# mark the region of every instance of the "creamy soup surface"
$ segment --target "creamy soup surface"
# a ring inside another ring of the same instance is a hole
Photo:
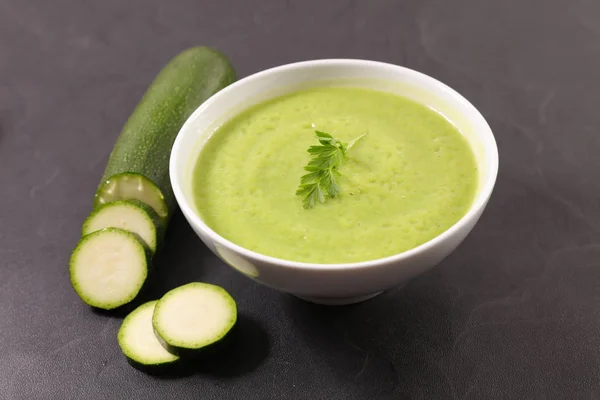
[[[345,263],[372,260],[400,253],[424,243],[451,227],[467,212],[476,194],[478,173],[474,155],[466,140],[450,122],[426,106],[393,94],[358,88],[340,87],[323,87],[299,91],[252,107],[222,125],[210,138],[197,159],[193,173],[193,189],[195,206],[206,224],[225,238],[241,246],[265,255],[295,261],[315,263]],[[302,198],[295,193],[311,155],[306,151],[310,145],[318,145],[314,130],[327,132],[343,142],[348,142],[364,133],[368,134],[348,151],[347,158],[339,169],[341,195],[309,209],[302,208]]]

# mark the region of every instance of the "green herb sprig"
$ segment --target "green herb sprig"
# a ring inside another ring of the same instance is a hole
[[[338,196],[341,191],[336,178],[341,176],[339,168],[343,162],[347,157],[347,151],[351,149],[356,143],[366,135],[366,133],[356,138],[348,143],[344,143],[336,139],[328,133],[316,130],[315,132],[320,145],[312,145],[307,150],[313,157],[304,168],[308,173],[302,176],[300,184],[296,192],[296,195],[303,197],[303,207],[306,209],[312,208],[318,203],[324,203],[327,198],[334,198]]]

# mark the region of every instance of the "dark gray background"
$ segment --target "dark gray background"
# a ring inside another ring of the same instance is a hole
[[[0,371],[0,399],[434,399],[596,399],[600,397],[600,136],[600,3],[596,0],[509,0],[298,1],[0,0]],[[460,248],[443,263],[400,290],[393,290],[357,306],[334,308],[314,306],[260,286],[223,265],[203,247],[179,213],[175,218],[166,247],[159,260],[160,278],[152,282],[155,295],[196,278],[225,286],[237,300],[242,318],[235,346],[187,377],[156,380],[129,367],[115,342],[120,317],[95,313],[80,302],[68,283],[67,264],[112,146],[124,122],[159,69],[182,48],[199,44],[214,46],[229,56],[241,77],[275,65],[314,58],[351,57],[386,61],[412,67],[446,82],[470,99],[488,120],[498,139],[501,164],[496,190],[482,220]]]

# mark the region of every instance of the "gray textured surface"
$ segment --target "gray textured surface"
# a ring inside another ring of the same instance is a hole
[[[8,399],[330,399],[596,399],[600,397],[600,189],[599,183],[600,3],[594,0],[560,0],[248,1],[0,0],[0,363],[0,399]],[[225,267],[202,246],[180,215],[176,217],[160,263],[165,275],[154,283],[155,294],[195,278],[223,285],[240,301],[242,339],[218,361],[188,377],[155,380],[127,366],[114,339],[121,319],[93,313],[80,302],[68,284],[67,263],[113,142],[133,107],[159,68],[182,48],[197,44],[212,45],[227,53],[242,77],[270,66],[305,59],[331,57],[367,58],[402,64],[435,76],[464,94],[482,111],[496,133],[502,158],[497,189],[479,225],[459,249],[441,265],[405,287],[356,306],[332,309],[312,306],[257,285]]]

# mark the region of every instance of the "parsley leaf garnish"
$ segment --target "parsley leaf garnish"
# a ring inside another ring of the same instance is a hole
[[[328,133],[316,130],[315,132],[320,145],[312,145],[307,150],[313,157],[304,168],[308,173],[302,176],[300,184],[296,192],[296,195],[303,197],[303,206],[305,209],[312,208],[318,203],[324,203],[327,198],[334,198],[338,196],[341,191],[336,179],[341,176],[339,168],[347,156],[347,151],[354,146],[356,142],[366,136],[366,133],[360,136],[348,143],[344,143],[336,139]]]

